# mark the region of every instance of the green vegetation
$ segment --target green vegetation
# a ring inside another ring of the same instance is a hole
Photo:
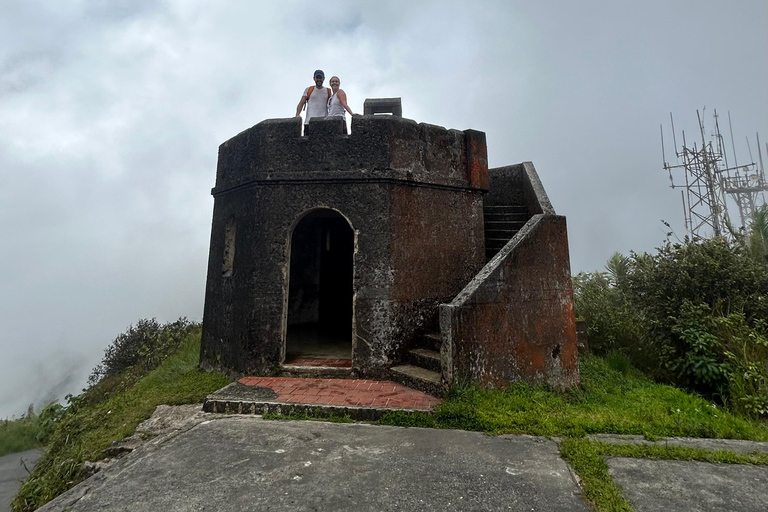
[[[163,357],[158,366],[144,375],[137,367],[126,367],[122,373],[108,374],[78,397],[69,397],[69,405],[56,423],[56,427],[51,436],[48,449],[18,493],[12,504],[12,509],[17,512],[34,510],[89,476],[83,468],[83,461],[94,461],[104,458],[104,450],[113,442],[133,434],[137,425],[151,415],[158,404],[172,405],[201,402],[206,395],[226,385],[229,380],[218,374],[204,372],[198,369],[200,338],[199,326],[192,324],[173,352]]]
[[[488,390],[475,387],[460,387],[453,389],[445,401],[436,407],[434,414],[414,413],[390,413],[381,420],[382,424],[436,428],[455,428],[500,434],[507,433],[552,436],[581,436],[594,433],[635,434],[651,438],[678,436],[742,439],[764,441],[768,438],[768,431],[764,422],[741,417],[698,397],[671,386],[655,383],[630,366],[622,355],[603,358],[587,355],[580,358],[581,385],[565,391],[518,382],[503,390]]]
[[[702,239],[673,244],[667,241],[655,254],[632,254],[628,258],[615,253],[602,273],[580,274],[574,277],[574,292],[577,316],[585,320],[590,347],[595,353],[604,355],[620,351],[633,365],[660,382],[669,383],[695,392],[742,415],[753,418],[768,418],[768,332],[765,317],[768,306],[768,267],[766,263],[765,244],[755,226],[751,236],[730,241],[720,238]]]
[[[161,362],[176,351],[184,339],[194,332],[199,330],[200,324],[183,318],[161,325],[154,319],[140,319],[135,326],[131,325],[124,333],[119,334],[107,348],[101,363],[94,368],[88,380],[91,385],[102,382],[102,392],[118,382],[134,381],[160,365]],[[114,383],[107,384],[101,381],[111,379]]]
[[[39,425],[39,418],[33,414],[25,416],[19,419],[7,420],[0,420],[0,456],[12,453],[20,452],[35,448],[42,446],[42,442],[38,439]]]
[[[34,414],[33,405],[30,405],[26,415],[18,419],[0,420],[0,456],[25,451],[30,449],[44,447],[49,441],[57,425],[64,413],[64,408],[56,402],[51,402],[38,414]]]
[[[665,446],[639,445],[619,445],[574,438],[566,438],[560,442],[560,455],[567,461],[580,477],[585,498],[592,503],[596,512],[630,512],[634,510],[617,485],[609,475],[605,457],[610,456],[675,460],[691,460],[716,463],[749,464],[764,465],[768,464],[768,456],[764,453],[742,454],[725,451],[712,451],[694,448],[664,445]]]

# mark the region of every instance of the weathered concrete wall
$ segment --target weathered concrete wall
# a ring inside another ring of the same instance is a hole
[[[324,179],[330,177],[327,173],[342,172],[348,177],[385,178],[456,187],[466,187],[487,190],[487,152],[484,132],[451,130],[395,116],[352,116],[352,134],[342,136],[343,122],[340,118],[315,118],[310,121],[306,135],[301,137],[301,120],[297,118],[266,120],[237,135],[220,146],[215,191],[227,189],[259,179],[292,179],[292,174],[301,173],[300,179]]]
[[[543,213],[550,214],[556,214],[554,210],[532,162],[523,162],[518,164],[497,168],[489,169],[489,192],[484,198],[484,204],[490,206],[513,205],[525,205],[530,215]]]
[[[489,386],[502,387],[519,380],[563,387],[578,383],[577,348],[565,217],[539,214],[534,216],[512,240],[450,304],[441,305],[440,320],[443,343],[444,378],[448,381],[470,381]]]
[[[267,120],[222,144],[219,156],[204,316],[201,365],[223,368],[236,375],[274,373],[284,359],[291,233],[304,214],[321,207],[336,210],[348,220],[355,233],[353,367],[360,375],[382,375],[416,333],[437,325],[437,305],[454,297],[485,263],[481,197],[488,185],[485,137],[482,132],[450,130],[391,116],[354,116],[351,135],[342,135],[338,119],[311,120],[306,137],[300,137],[300,119]],[[234,256],[229,275],[224,271],[226,229],[234,221]]]
[[[397,187],[392,196],[392,204],[390,240],[391,264],[393,271],[391,286],[388,292],[393,312],[389,327],[379,326],[379,330],[400,343],[391,352],[389,361],[400,359],[407,344],[417,333],[438,330],[438,304],[450,301],[476,274],[485,264],[485,253],[481,195],[477,193],[458,194],[452,191],[414,187]]]
[[[451,383],[456,379],[477,382],[493,386],[503,386],[512,381],[546,382],[560,387],[578,383],[576,333],[565,217],[557,216],[531,161],[489,170],[490,191],[483,199],[488,206],[525,205],[532,218],[482,270],[450,304],[441,305],[440,324],[443,343],[441,354],[444,382]]]

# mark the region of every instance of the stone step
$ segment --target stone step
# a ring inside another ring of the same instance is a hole
[[[509,222],[520,223],[524,224],[531,217],[526,214],[490,214],[486,212],[483,217],[484,223],[497,222]]]
[[[442,371],[442,367],[439,352],[432,350],[421,348],[410,349],[408,353],[408,360],[412,365],[427,369],[431,371],[440,373]]]
[[[495,229],[519,229],[524,226],[528,219],[526,217],[525,219],[513,220],[484,220],[484,230]]]
[[[436,397],[441,397],[445,395],[445,390],[442,383],[440,373],[436,372],[412,365],[407,364],[405,365],[395,366],[390,368],[390,378],[394,381],[409,387],[429,394]]]
[[[437,352],[439,353],[442,343],[442,341],[439,333],[427,333],[421,335],[418,339],[416,344],[417,348],[422,348]]]
[[[285,377],[323,378],[335,378],[348,379],[352,377],[352,368],[346,367],[304,366],[285,364],[280,369],[280,376]]]
[[[486,230],[485,233],[486,240],[495,239],[502,239],[509,240],[520,230],[518,229],[508,230],[496,229],[493,230]]]
[[[504,212],[523,213],[527,214],[528,210],[527,206],[521,205],[484,205],[483,209],[485,213],[486,212]]]
[[[512,236],[508,238],[486,238],[485,240],[486,248],[492,248],[501,249],[505,244],[511,240]]]
[[[522,219],[526,219],[530,217],[527,211],[520,211],[490,210],[483,210],[483,214],[484,218],[492,217],[507,218]]]

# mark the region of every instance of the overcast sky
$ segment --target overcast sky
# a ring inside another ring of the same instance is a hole
[[[601,269],[612,252],[651,251],[664,239],[663,218],[684,236],[679,192],[671,190],[662,163],[659,130],[673,112],[678,130],[697,131],[696,110],[703,110],[709,126],[713,110],[732,117],[738,153],[748,160],[745,137],[750,136],[756,160],[755,134],[768,141],[768,3],[764,0],[676,0],[408,1],[354,2],[149,0],[0,0],[0,418],[23,413],[29,403],[80,390],[111,339],[139,319],[155,317],[164,323],[180,316],[201,320],[218,144],[266,118],[291,117],[316,67],[339,76],[353,110],[360,113],[365,97],[402,97],[404,117],[452,128],[485,130],[491,167],[533,161],[557,212],[567,216],[573,273]]]

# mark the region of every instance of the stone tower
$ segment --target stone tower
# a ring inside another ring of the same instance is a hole
[[[326,349],[350,363],[339,371],[366,378],[390,378],[438,392],[455,381],[469,381],[497,387],[521,379],[564,387],[578,382],[576,343],[565,217],[555,215],[531,163],[488,170],[485,133],[472,130],[450,130],[390,115],[353,116],[351,134],[345,136],[342,118],[313,119],[302,136],[300,118],[266,120],[223,143],[219,151],[201,350],[201,366],[220,368],[234,375],[275,374],[292,370],[290,361],[295,354],[322,355]]]

